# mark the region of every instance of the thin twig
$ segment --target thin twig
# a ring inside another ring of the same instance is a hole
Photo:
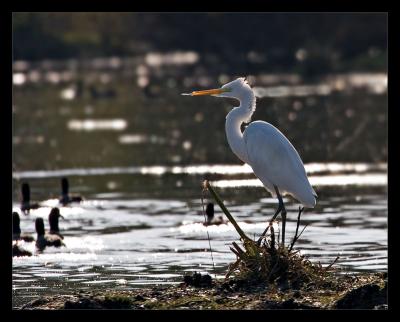
[[[267,234],[268,230],[270,227],[270,226],[269,224],[259,238],[257,242],[258,247],[260,245],[262,240],[265,236]]]
[[[297,241],[300,237],[304,231],[308,226],[308,224],[306,224],[298,236],[296,240]]]
[[[280,235],[280,231],[279,226],[278,224],[278,239],[277,237],[278,241],[278,245],[279,243]]]
[[[295,244],[300,237],[304,231],[308,226],[308,224],[306,224],[298,236],[294,238],[293,245]],[[292,248],[290,248],[289,250],[290,252]]]
[[[241,260],[239,257],[236,262],[230,265],[229,265],[227,274],[225,275],[225,279],[229,277],[232,273],[238,266],[240,264]],[[233,249],[230,246],[231,250]]]
[[[271,228],[271,249],[274,249],[275,251],[275,234],[274,229],[272,223],[269,224],[269,225]]]
[[[239,252],[233,248],[231,247],[229,247],[232,252],[240,259],[241,257]]]
[[[275,270],[278,264],[278,261],[277,261],[272,268],[267,277],[266,279],[268,282],[270,278],[273,273],[275,273]]]
[[[341,257],[337,256],[333,262],[324,269],[324,273],[328,271],[330,267],[336,263],[336,261]]]
[[[299,207],[299,212],[297,220],[297,224],[294,238],[293,239],[289,249],[289,253],[291,251],[294,245],[298,238],[297,236],[298,232],[298,229],[300,224],[300,220],[301,214],[304,209],[304,206],[303,208]]]
[[[237,244],[238,243],[234,242],[232,243],[235,248],[239,254],[243,254],[246,252],[240,248]]]

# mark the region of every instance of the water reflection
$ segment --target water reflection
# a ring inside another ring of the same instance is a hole
[[[208,246],[207,230],[210,236],[217,277],[222,278],[227,265],[236,258],[228,249],[229,242],[239,239],[231,224],[205,227],[202,223],[204,219],[201,210],[200,191],[195,199],[173,199],[164,193],[165,200],[135,198],[120,192],[116,195],[95,194],[77,207],[61,207],[61,213],[65,218],[60,224],[67,247],[56,249],[48,249],[43,253],[30,257],[13,259],[13,290],[15,303],[27,302],[32,294],[43,292],[71,292],[77,289],[108,288],[118,286],[125,289],[149,285],[178,283],[185,272],[198,271],[214,274]],[[303,215],[301,225],[309,224],[298,244],[299,249],[313,261],[319,261],[323,264],[329,264],[336,256],[341,256],[337,265],[347,271],[355,272],[364,270],[385,271],[387,267],[387,206],[384,195],[363,193],[356,196],[349,191],[341,193],[339,197],[330,197],[327,189],[322,192],[324,197],[315,210],[308,210]],[[265,192],[258,197],[255,188],[240,188],[240,194],[248,195],[248,200],[241,202],[230,194],[223,193],[227,198],[226,203],[244,231],[250,236],[257,237],[264,229],[268,219],[276,206],[276,200],[265,197]],[[21,228],[23,232],[34,233],[34,218],[39,216],[46,219],[51,207],[43,207],[32,211],[29,216],[21,216]],[[297,205],[286,199],[288,214],[287,234],[294,235]],[[34,243],[25,243],[24,248],[34,251]],[[216,207],[216,216],[223,213]],[[19,204],[14,204],[16,211]]]
[[[257,97],[291,97],[314,96],[312,95],[321,96],[328,96],[335,92],[350,91],[353,89],[358,89],[362,88],[366,89],[368,93],[380,95],[384,93],[387,89],[387,75],[382,73],[372,74],[367,73],[363,74],[357,73],[345,75],[337,75],[328,77],[326,80],[322,80],[322,84],[308,85],[291,85],[283,86],[261,87],[254,86],[254,91]],[[257,78],[253,81],[256,82]]]
[[[347,185],[366,186],[387,186],[387,174],[376,174],[354,175],[346,175],[315,176],[308,176],[311,185],[316,187],[327,186],[343,186]],[[233,180],[220,180],[214,181],[214,185],[219,188],[238,187],[264,187],[261,181],[257,179],[235,179]]]
[[[72,120],[68,121],[68,126],[67,124],[68,129],[75,131],[86,131],[105,130],[109,130],[120,131],[124,130],[127,126],[127,121],[122,119],[100,120],[86,119],[88,120]]]
[[[131,167],[93,168],[82,168],[66,169],[50,171],[17,171],[13,172],[13,178],[18,179],[59,177],[66,176],[74,176],[120,174],[146,174],[153,175],[176,174],[201,175],[208,174],[233,175],[243,175],[252,174],[253,170],[248,164],[238,165],[212,165],[200,164],[189,166],[153,166]],[[350,182],[362,184],[367,184],[363,178],[373,180],[373,178],[381,178],[377,181],[380,185],[384,177],[385,179],[387,167],[386,163],[368,164],[370,163],[338,163],[315,163],[305,164],[305,169],[308,174],[329,174],[326,179],[338,177],[337,175],[341,173],[356,173],[354,174],[369,172],[365,175],[342,176],[344,181],[347,176]],[[125,137],[124,139],[130,143],[141,143],[147,140],[142,135]],[[315,176],[316,180],[324,184],[324,177],[320,176]],[[374,174],[370,172],[379,172]]]
[[[50,60],[34,63],[23,61],[15,61],[13,65],[13,84],[17,86],[24,85],[28,82],[37,82],[43,79],[50,83],[57,84],[61,82],[71,82],[78,78],[78,70],[89,70],[113,72],[122,70],[126,73],[134,67],[138,86],[144,88],[149,85],[151,75],[156,70],[162,72],[161,68],[173,65],[181,67],[198,63],[200,59],[200,54],[193,51],[178,51],[165,53],[151,52],[142,57],[124,59],[119,57],[103,58],[97,58],[90,61],[81,60],[55,61]],[[334,92],[343,92],[348,93],[355,89],[364,88],[368,93],[380,95],[387,91],[387,73],[354,73],[330,75],[320,80],[320,84],[312,84],[308,85],[300,84],[302,80],[301,75],[291,74],[270,74],[246,75],[249,82],[253,85],[257,96],[262,97],[286,97],[291,96],[328,95]],[[201,86],[206,87],[213,83],[212,77],[204,75],[196,75],[196,77],[185,77],[184,82],[185,87]],[[249,51],[248,56],[249,62],[261,61],[266,58],[259,53]],[[95,77],[102,83],[108,84],[111,78],[110,74],[103,73]],[[69,100],[75,97],[71,89],[66,89],[61,94],[62,98]],[[226,83],[230,78],[222,73],[219,77],[220,84]],[[304,57],[304,49],[299,49],[296,53],[296,57]],[[175,78],[168,80],[169,87],[175,87],[176,83]],[[86,79],[93,83],[94,75],[88,75]],[[283,83],[288,85],[280,86],[272,86]],[[170,86],[172,81],[174,86]]]
[[[14,73],[13,76],[13,85],[17,85],[18,86],[22,85],[26,82],[26,78],[25,74],[21,73]]]
[[[149,53],[145,56],[144,60],[149,66],[156,67],[163,65],[179,65],[192,64],[196,63],[199,59],[198,53],[191,51],[186,52],[182,52],[160,53]]]
[[[142,134],[127,134],[119,136],[118,140],[120,144],[141,144],[145,143],[156,144],[164,144],[168,142],[165,138],[156,136],[155,135],[149,136]]]

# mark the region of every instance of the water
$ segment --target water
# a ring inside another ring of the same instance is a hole
[[[86,192],[86,200],[82,203],[60,208],[65,220],[60,219],[60,227],[65,237],[64,241],[67,247],[56,249],[49,248],[42,254],[30,257],[13,259],[13,297],[15,307],[39,294],[66,293],[80,289],[127,289],[152,285],[179,283],[185,273],[196,271],[215,275],[222,279],[228,264],[236,259],[229,249],[230,242],[238,240],[238,236],[231,224],[205,227],[202,223],[201,182],[204,174],[191,173],[190,168],[183,172],[164,174],[152,173],[148,174],[136,173],[120,174],[96,173],[84,176],[70,176],[71,184],[79,179],[80,184],[73,189]],[[321,183],[325,177],[326,182],[317,186],[319,201],[315,210],[306,210],[302,216],[302,225],[309,224],[298,242],[298,248],[312,260],[328,264],[340,255],[337,265],[347,272],[374,271],[387,271],[387,210],[385,172],[379,172],[384,182],[373,185],[353,181],[353,185],[336,186],[330,184],[333,174],[319,175]],[[253,238],[260,235],[276,206],[276,200],[270,197],[261,187],[249,185],[238,188],[228,187],[218,188],[228,207],[246,233]],[[23,232],[34,234],[34,221],[36,217],[43,217],[48,228],[47,219],[51,207],[58,205],[57,199],[43,200],[43,206],[27,215],[21,215],[21,228]],[[198,167],[210,176],[220,176],[234,183],[240,169],[230,166],[208,167]],[[58,186],[57,172],[47,177],[41,171],[36,179],[29,173],[32,187]],[[288,215],[287,236],[294,236],[297,204],[286,197]],[[91,193],[93,186],[113,187],[113,192]],[[210,236],[215,269],[212,264],[207,237],[207,229]],[[363,178],[369,171],[368,166],[362,174],[354,171],[353,178]],[[35,253],[34,243],[22,243],[23,247]],[[124,181],[138,183],[121,191],[119,187],[124,187]],[[247,172],[247,167],[242,167],[241,175],[251,177]],[[143,193],[141,183],[153,188]],[[212,201],[207,193],[204,202]],[[14,210],[18,211],[19,204],[15,203]],[[217,206],[217,215],[223,215]]]
[[[206,227],[202,225],[201,182],[210,179],[247,235],[256,238],[263,231],[277,204],[264,189],[249,167],[241,165],[228,147],[223,128],[226,113],[232,106],[231,102],[210,98],[205,101],[183,96],[179,93],[216,86],[215,81],[230,81],[231,75],[205,75],[198,71],[195,77],[189,68],[200,65],[197,53],[156,54],[134,59],[100,59],[91,61],[39,62],[16,62],[14,67],[13,134],[13,209],[19,211],[19,194],[21,183],[27,181],[31,186],[32,199],[42,203],[42,207],[26,215],[21,214],[21,230],[33,234],[35,217],[43,217],[48,229],[47,217],[60,193],[60,177],[68,176],[72,191],[85,196],[85,202],[61,208],[60,228],[65,237],[66,248],[48,248],[41,254],[23,258],[13,258],[13,306],[17,307],[40,294],[66,294],[81,289],[127,289],[159,284],[178,284],[185,273],[196,271],[223,278],[227,267],[236,257],[228,248],[239,236],[230,224]],[[328,75],[312,83],[295,74],[263,74],[250,76],[248,81],[253,81],[259,96],[257,112],[253,118],[267,120],[280,128],[299,150],[311,182],[319,196],[316,208],[303,212],[301,225],[309,224],[296,246],[313,261],[327,265],[340,255],[337,265],[345,272],[387,271],[387,138],[386,134],[387,116],[386,74],[349,73],[341,75]],[[287,239],[294,235],[298,204],[288,196],[285,200],[288,212]],[[207,231],[210,235],[215,269],[211,260]],[[23,247],[35,253],[34,243],[23,243]],[[204,203],[212,201],[206,193]],[[216,205],[217,215],[223,215]]]

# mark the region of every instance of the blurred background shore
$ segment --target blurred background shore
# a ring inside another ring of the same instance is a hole
[[[326,14],[188,13],[164,14],[150,13],[17,13],[13,15],[14,79],[14,167],[19,170],[48,169],[81,165],[94,166],[101,164],[107,166],[116,162],[121,166],[136,164],[236,163],[235,155],[226,151],[225,133],[220,129],[229,105],[222,111],[220,100],[207,100],[205,106],[198,107],[199,102],[179,97],[182,91],[217,86],[238,76],[247,76],[259,97],[257,111],[253,118],[267,120],[279,127],[300,150],[304,161],[355,161],[376,162],[387,161],[387,47],[385,14]],[[88,146],[80,134],[103,127],[115,129]],[[96,124],[82,119],[105,118],[110,123]],[[43,156],[40,160],[29,158],[33,151]],[[211,148],[203,144],[211,141],[215,144]]]

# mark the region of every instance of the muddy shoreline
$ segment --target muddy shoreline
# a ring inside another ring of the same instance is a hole
[[[356,275],[337,275],[336,282],[325,285],[314,285],[310,283],[298,289],[288,289],[283,285],[271,284],[267,286],[262,284],[250,285],[239,280],[233,279],[222,281],[215,281],[207,277],[196,282],[191,278],[186,278],[181,284],[172,286],[163,286],[125,291],[114,291],[96,292],[78,291],[71,295],[41,296],[17,309],[28,310],[88,309],[171,310],[205,310],[248,309],[252,310],[267,309],[305,309],[309,310],[328,309],[387,309],[387,273],[382,273]]]

